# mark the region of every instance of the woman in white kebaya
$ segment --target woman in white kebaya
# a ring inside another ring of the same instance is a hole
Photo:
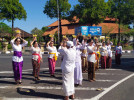
[[[33,72],[34,80],[40,80],[39,75],[40,69],[40,65],[42,61],[42,56],[40,47],[38,46],[38,42],[36,41],[36,37],[34,37],[33,41],[31,43],[32,56],[32,60]]]
[[[49,53],[48,58],[49,70],[51,77],[55,77],[54,72],[55,74],[55,67],[58,55],[57,49],[54,45],[54,43],[51,39],[47,44],[47,49]]]
[[[106,68],[106,64],[107,52],[107,45],[106,47],[105,42],[103,42],[102,45],[101,49],[100,47],[101,59],[101,68],[107,69]]]
[[[112,42],[108,41],[107,44],[107,49],[108,57],[106,59],[106,64],[107,68],[111,68],[112,66],[112,52],[111,48]]]
[[[20,34],[17,34],[15,38],[11,40],[11,44],[14,52],[12,59],[12,64],[14,73],[14,77],[16,84],[21,84],[22,83],[21,78],[22,80],[22,74],[23,62],[22,51],[22,47],[26,46],[28,43],[27,41],[21,38]]]
[[[120,65],[121,63],[122,50],[122,45],[121,47],[120,43],[119,41],[115,49],[116,54],[115,52],[115,61],[117,65]]]

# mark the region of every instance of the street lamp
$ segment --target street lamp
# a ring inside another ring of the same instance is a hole
[[[60,43],[60,39],[59,30],[59,0],[57,0],[57,8],[58,20],[58,43]]]

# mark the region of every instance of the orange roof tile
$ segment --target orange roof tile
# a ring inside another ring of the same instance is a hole
[[[72,18],[76,21],[74,22],[69,22],[69,21],[65,19],[61,19],[61,25],[66,25],[74,23],[78,23],[79,21],[80,20],[75,18],[77,17]],[[51,27],[58,26],[58,21],[55,21],[55,22],[51,24],[48,26],[46,27]],[[106,21],[116,21],[116,19],[114,18],[110,18],[106,17],[105,20]]]

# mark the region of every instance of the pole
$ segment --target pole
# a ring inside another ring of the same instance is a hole
[[[60,43],[60,39],[59,32],[59,1],[57,0],[57,8],[58,20],[58,45]]]

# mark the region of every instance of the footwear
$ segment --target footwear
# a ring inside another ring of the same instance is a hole
[[[37,77],[36,78],[35,76],[34,81],[37,81]]]
[[[64,96],[66,97],[62,100],[69,100],[69,97],[68,96]]]
[[[93,79],[93,81],[96,81],[96,79]]]
[[[55,77],[55,75],[51,75],[51,77]]]
[[[74,99],[75,98],[74,95],[69,96],[70,99]]]
[[[38,78],[37,76],[37,80],[40,80],[39,76]]]
[[[78,87],[79,85],[80,84],[75,84],[75,87]]]
[[[16,83],[14,84],[19,85],[19,82],[17,81],[14,82]]]
[[[89,80],[89,82],[93,82],[93,80]]]
[[[22,84],[21,80],[19,83],[20,84]]]

